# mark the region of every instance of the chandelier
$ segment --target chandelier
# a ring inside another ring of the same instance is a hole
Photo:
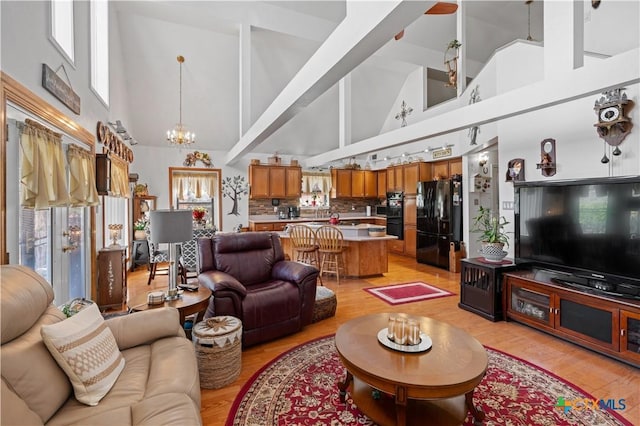
[[[180,65],[179,107],[179,121],[175,128],[167,131],[167,140],[171,145],[178,146],[189,145],[195,142],[195,133],[188,131],[182,122],[182,65],[184,61],[184,56],[178,56],[177,59]]]

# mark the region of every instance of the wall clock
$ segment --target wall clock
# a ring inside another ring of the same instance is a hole
[[[536,165],[537,169],[541,169],[542,176],[548,177],[552,176],[556,174],[556,152],[555,139],[548,138],[541,142],[541,162]]]
[[[627,99],[626,93],[622,92],[622,88],[618,88],[603,92],[603,96],[596,100],[594,107],[598,120],[594,125],[599,136],[608,144],[616,147],[612,155],[620,155],[621,152],[618,146],[631,131],[632,124],[630,120],[626,115],[633,105],[633,102]]]

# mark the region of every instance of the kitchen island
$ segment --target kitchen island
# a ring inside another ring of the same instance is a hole
[[[377,237],[368,236],[368,227],[375,226],[368,224],[361,224],[357,225],[336,225],[343,233],[345,249],[343,253],[345,276],[359,278],[373,276],[378,276],[388,272],[388,264],[387,243],[388,241],[397,239],[397,237],[388,235]],[[292,259],[296,258],[288,232],[279,232],[281,239],[284,252]],[[307,225],[314,229],[328,223],[312,222],[300,223]]]

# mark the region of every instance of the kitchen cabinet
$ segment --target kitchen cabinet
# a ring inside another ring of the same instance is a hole
[[[355,170],[351,172],[351,197],[356,197],[363,198],[365,194],[364,187],[364,176],[365,172],[361,170]]]
[[[387,171],[385,170],[379,170],[376,172],[377,178],[377,197],[382,199],[386,199],[387,185]]]
[[[285,190],[285,197],[300,197],[302,190],[302,171],[300,167],[286,167],[285,170],[286,175]]]
[[[417,192],[417,183],[420,181],[424,181],[431,180],[431,168],[430,163],[421,162],[407,164],[388,167],[386,176],[387,180],[387,190],[390,192],[396,192],[400,191],[405,193],[405,195],[415,195]]]
[[[120,309],[126,301],[127,276],[126,259],[126,249],[120,247],[116,248],[107,248],[101,249],[98,253],[97,302],[100,309],[116,308]]]
[[[417,239],[417,229],[416,225],[406,225],[405,223],[404,230],[404,255],[414,258],[416,257]]]
[[[301,179],[302,175],[301,168],[296,166],[280,166],[258,165],[249,165],[250,198],[254,199],[263,198],[274,198],[297,197],[301,196]]]
[[[337,169],[332,169],[331,172],[332,181],[331,198],[376,198],[377,194],[377,179],[375,171],[367,170]]]
[[[364,198],[376,198],[378,193],[377,182],[377,173],[374,171],[367,170],[363,172],[364,174]],[[385,196],[386,198],[386,193]]]
[[[449,163],[449,170],[450,176],[457,175],[462,175],[462,159],[463,158],[459,157],[458,158],[450,160]]]
[[[413,195],[417,194],[417,183],[423,181],[427,181],[431,180],[431,171],[428,163],[420,162],[408,164],[402,166],[403,172],[403,191],[405,195]]]
[[[286,170],[282,167],[269,167],[269,189],[271,198],[284,198],[286,195]]]
[[[330,194],[331,198],[350,198],[352,193],[352,170],[348,169],[331,169],[332,184],[332,188]]]
[[[640,355],[634,349],[640,347],[640,336],[637,332],[640,328],[640,303],[632,300],[586,293],[545,280],[540,282],[532,271],[518,271],[505,274],[505,289],[503,301],[506,319],[512,319],[547,332],[553,335],[589,348],[598,352],[640,367]]]
[[[444,160],[442,161],[432,162],[432,174],[433,178],[438,180],[450,178],[449,165],[449,160]]]

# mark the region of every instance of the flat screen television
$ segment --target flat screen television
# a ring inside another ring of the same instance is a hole
[[[640,295],[640,176],[541,182],[514,182],[515,199],[515,260],[518,265],[532,265],[565,272],[576,278],[576,282],[598,288],[600,284],[605,289],[620,293]]]

